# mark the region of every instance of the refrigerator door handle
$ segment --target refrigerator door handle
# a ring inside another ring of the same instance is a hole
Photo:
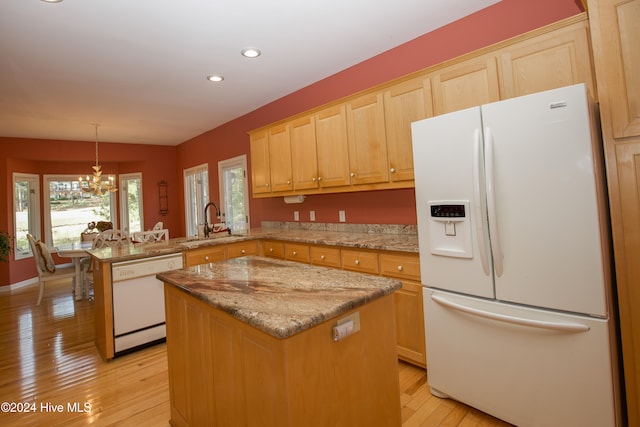
[[[485,209],[482,202],[481,191],[481,175],[482,171],[481,166],[482,159],[481,158],[481,129],[476,129],[474,133],[473,154],[473,165],[474,207],[476,220],[475,225],[481,262],[484,273],[488,276],[490,275],[490,267],[487,252],[484,229],[485,225],[482,213],[482,209]]]
[[[530,319],[511,316],[490,312],[470,307],[454,302],[450,301],[443,297],[431,294],[431,299],[435,302],[445,307],[469,314],[484,318],[517,325],[551,330],[555,331],[575,333],[586,332],[590,330],[590,326],[578,323],[554,322]]]
[[[495,184],[494,180],[493,147],[493,135],[490,127],[486,127],[484,136],[485,142],[485,172],[486,182],[487,204],[487,211],[489,223],[489,229],[491,237],[491,249],[493,257],[494,269],[498,278],[503,274],[503,260],[498,229],[498,224],[496,212]]]

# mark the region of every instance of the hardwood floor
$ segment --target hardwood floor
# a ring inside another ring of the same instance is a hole
[[[36,307],[37,290],[35,286],[10,294],[0,294],[0,402],[10,402],[8,409],[19,412],[8,412],[5,405],[0,412],[0,426],[82,426],[91,424],[102,426],[168,426],[170,417],[166,351],[164,343],[116,359],[107,363],[102,360],[94,346],[94,321],[91,301],[73,301],[70,280],[62,280],[47,285],[42,304]],[[399,361],[399,372],[403,426],[506,426],[510,425],[472,408],[448,399],[439,399],[429,393],[425,371]]]

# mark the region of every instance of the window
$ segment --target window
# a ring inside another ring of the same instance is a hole
[[[208,165],[204,164],[184,171],[185,218],[186,236],[198,236],[198,225],[204,225],[204,208],[209,199],[208,174]]]
[[[249,208],[246,158],[246,154],[237,157],[218,162],[219,181],[221,200],[221,212],[223,212],[227,226],[231,229],[233,233],[242,233],[247,232],[249,228]]]
[[[15,259],[19,259],[27,257],[31,255],[31,251],[29,243],[26,237],[27,233],[32,234],[36,239],[40,239],[40,232],[39,228],[40,214],[39,194],[40,194],[39,175],[13,173],[14,200],[14,245]]]
[[[125,174],[119,176],[120,210],[120,216],[121,230],[130,235],[135,232],[144,230],[143,200],[142,193],[142,173],[135,173],[133,174]]]
[[[117,229],[116,213],[116,193],[108,193],[103,196],[97,196],[81,191],[77,177],[66,175],[44,175],[44,219],[46,234],[46,243],[51,247],[80,240],[80,233],[86,229],[88,222],[111,221]]]

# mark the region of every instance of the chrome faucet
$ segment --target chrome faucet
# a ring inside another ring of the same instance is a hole
[[[212,202],[210,202],[205,206],[204,211],[204,237],[208,237],[211,230],[208,225],[207,220],[207,212],[209,207],[212,206],[215,208],[216,215],[215,217],[216,219],[220,217],[220,211],[216,204]],[[214,223],[215,225],[215,221],[214,219]]]

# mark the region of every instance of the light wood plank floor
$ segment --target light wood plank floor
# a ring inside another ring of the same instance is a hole
[[[36,306],[37,290],[35,286],[19,290],[14,295],[0,294],[0,402],[15,402],[10,409],[30,412],[15,413],[0,411],[0,426],[80,426],[92,424],[102,426],[168,426],[170,417],[166,351],[164,343],[105,363],[94,347],[94,323],[92,301],[74,301],[70,292],[70,280],[62,280],[47,286],[41,306]],[[509,426],[503,422],[462,404],[430,395],[425,371],[399,361],[399,372],[403,426]]]

